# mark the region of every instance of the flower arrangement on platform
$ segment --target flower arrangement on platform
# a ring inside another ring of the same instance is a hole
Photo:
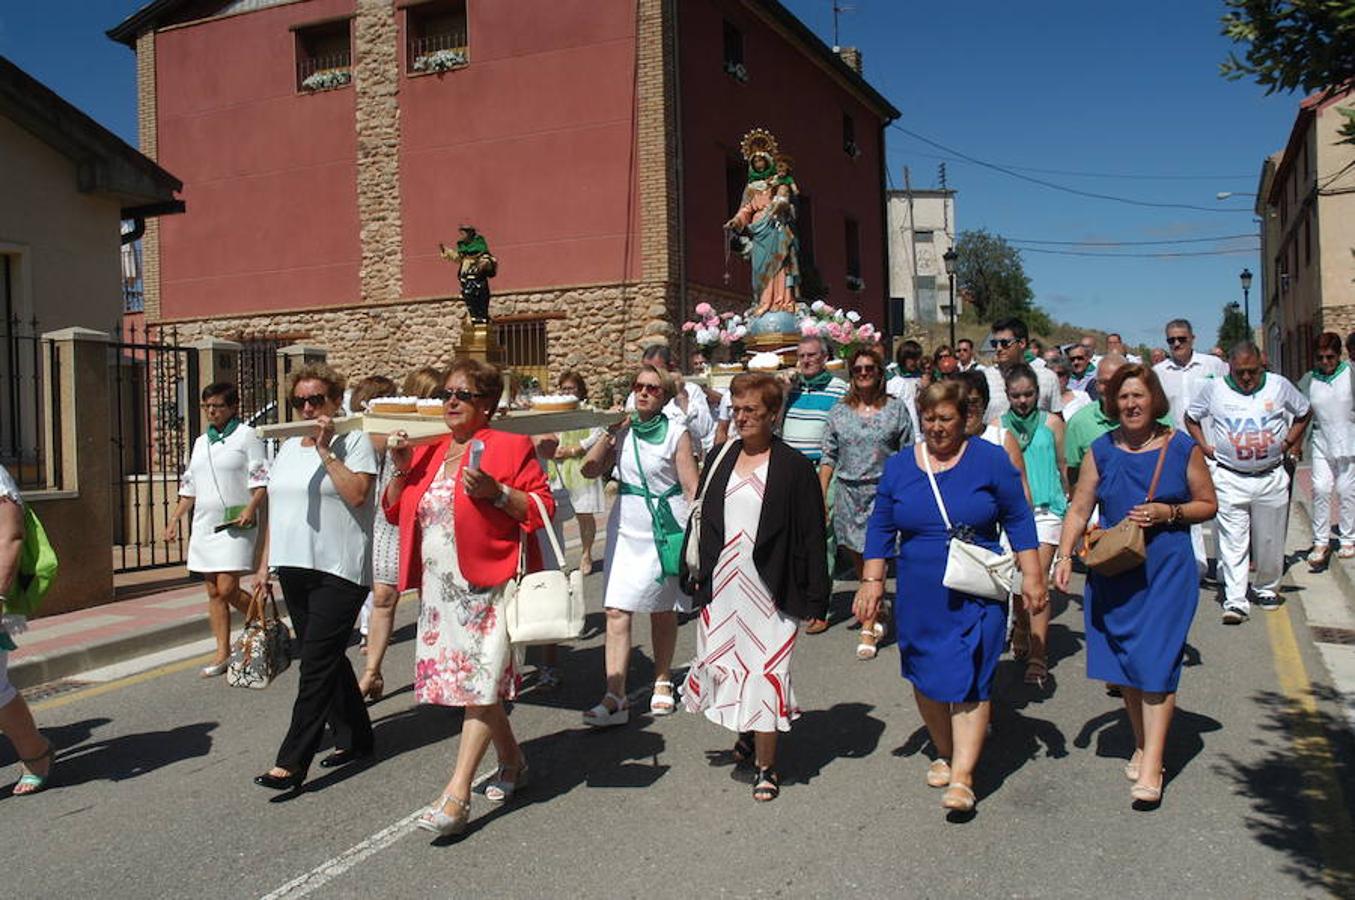
[[[694,342],[708,357],[718,347],[728,348],[731,360],[737,360],[743,353],[743,342],[748,334],[747,323],[743,316],[733,313],[717,313],[709,303],[701,302],[694,309],[697,318],[683,323],[681,331],[691,334]]]
[[[861,315],[855,311],[834,307],[819,299],[810,305],[808,313],[800,322],[801,335],[822,337],[828,341],[837,357],[845,360],[856,350],[873,345],[880,333],[873,324],[861,322]]]

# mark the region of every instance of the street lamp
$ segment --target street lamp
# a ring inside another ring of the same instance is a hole
[[[1244,295],[1244,317],[1246,324],[1248,342],[1253,340],[1250,320],[1249,301],[1249,293],[1253,278],[1253,275],[1249,269],[1244,267],[1239,276]]]
[[[952,246],[943,255],[944,266],[949,282],[949,326],[950,346],[953,352],[956,343],[955,324],[955,269],[958,255]]]

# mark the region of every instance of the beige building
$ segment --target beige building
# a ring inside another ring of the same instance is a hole
[[[1256,211],[1261,218],[1262,266],[1259,290],[1265,343],[1272,365],[1288,377],[1297,377],[1312,366],[1314,338],[1324,331],[1335,331],[1344,337],[1355,330],[1355,144],[1344,142],[1338,131],[1347,120],[1337,108],[1355,106],[1355,97],[1350,90],[1327,99],[1317,93],[1302,101],[1286,147],[1263,162]]]
[[[0,461],[14,476],[46,528],[62,562],[62,573],[42,611],[49,613],[112,600],[112,473],[110,467],[110,330],[118,328],[123,311],[122,222],[131,221],[129,234],[138,234],[147,218],[183,210],[175,195],[181,182],[4,58],[0,59],[0,304]]]
[[[949,282],[944,266],[944,254],[953,248],[956,234],[954,201],[955,191],[947,189],[915,189],[907,191],[889,191],[887,195],[887,214],[891,320],[896,330],[902,332],[903,322],[929,324],[949,321],[950,312]],[[959,317],[962,305],[957,291],[955,315]]]

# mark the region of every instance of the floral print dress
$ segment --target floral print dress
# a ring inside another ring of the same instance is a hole
[[[468,585],[458,563],[454,526],[455,477],[443,474],[433,481],[419,503],[417,513],[422,530],[423,575],[416,647],[415,702],[449,706],[485,706],[516,698],[520,668],[502,616],[503,587],[484,588]]]

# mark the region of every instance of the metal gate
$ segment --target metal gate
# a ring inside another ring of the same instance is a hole
[[[21,322],[16,315],[8,315],[0,324],[0,464],[5,466],[21,489],[60,488],[59,423],[48,400],[59,396],[59,357],[52,342],[38,336],[38,321]],[[4,291],[5,272],[0,270],[0,294]],[[51,390],[43,381],[51,378]]]
[[[164,540],[164,532],[177,503],[181,472],[185,469],[192,441],[201,429],[200,411],[194,389],[197,382],[197,351],[179,345],[176,331],[165,332],[154,326],[121,325],[113,332],[122,338],[110,344],[110,419],[112,426],[113,563],[115,572],[130,572],[183,564],[188,536],[185,522],[172,542]]]

